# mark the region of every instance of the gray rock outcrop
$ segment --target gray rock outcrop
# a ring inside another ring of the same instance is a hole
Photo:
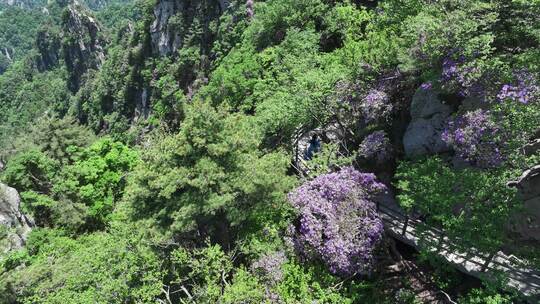
[[[79,5],[75,4],[71,4],[67,8],[63,18],[62,29],[62,36],[64,42],[62,46],[63,55],[69,74],[69,80],[68,85],[71,91],[75,92],[81,87],[83,76],[89,69],[97,69],[101,66],[105,59],[105,53],[104,49],[105,41],[102,35],[101,25],[83,8]]]
[[[33,224],[32,220],[22,213],[20,209],[20,197],[17,191],[13,188],[9,187],[4,184],[0,183],[0,224],[3,231],[0,237],[0,251],[6,252],[12,250],[20,248],[25,244],[26,239],[32,228]]]
[[[201,39],[203,44],[210,44],[212,39],[209,35],[210,32],[209,25],[212,21],[218,21],[222,13],[228,8],[230,4],[228,0],[212,1],[163,0],[161,0],[154,6],[154,14],[155,18],[150,27],[152,49],[153,53],[163,56],[170,55],[174,53],[183,46],[184,40],[191,29],[196,28],[202,32]]]
[[[519,191],[519,195],[521,199],[526,200],[540,196],[540,164],[539,164],[523,172],[523,173],[517,181],[508,182],[508,186],[517,187]]]
[[[514,217],[511,221],[511,230],[520,235],[521,238],[525,240],[532,240],[540,242],[540,164],[539,164],[523,172],[519,179],[508,183],[509,186],[516,187],[518,190],[519,197],[523,202],[523,208],[522,212]]]
[[[441,135],[445,126],[445,122],[452,112],[451,107],[443,103],[437,95],[435,91],[431,90],[418,89],[413,97],[410,109],[411,121],[404,135],[403,142],[405,153],[408,157],[415,157],[443,152],[450,150],[447,144],[442,141]]]
[[[36,41],[36,45],[38,50],[37,65],[38,70],[41,72],[52,69],[58,65],[60,57],[61,40],[58,35],[48,30],[42,30],[38,32]]]
[[[527,156],[531,156],[535,154],[540,152],[540,129],[535,132],[534,133],[529,142],[522,147],[522,149],[523,153]]]

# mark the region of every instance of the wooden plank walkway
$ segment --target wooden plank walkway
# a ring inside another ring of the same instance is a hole
[[[421,248],[436,252],[442,257],[461,271],[465,273],[480,279],[494,279],[502,272],[507,279],[507,285],[524,295],[530,302],[535,304],[540,303],[540,273],[537,269],[533,269],[526,266],[524,262],[513,256],[509,256],[500,251],[493,254],[484,254],[473,248],[471,248],[465,252],[461,252],[457,250],[454,242],[445,236],[444,232],[439,229],[431,227],[427,227],[424,223],[410,218],[400,210],[377,203],[377,209],[383,220],[386,231],[395,238],[418,249]]]

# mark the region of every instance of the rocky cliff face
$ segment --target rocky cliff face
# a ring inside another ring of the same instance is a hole
[[[105,50],[104,52],[105,40],[101,33],[102,29],[99,23],[79,5],[73,4],[68,6],[63,16],[62,25],[62,51],[64,59],[69,75],[68,87],[74,92],[78,91],[82,83],[83,76],[89,69],[97,69],[101,66],[105,59]]]
[[[202,45],[209,44],[212,40],[210,27],[212,22],[218,20],[221,15],[229,6],[229,1],[225,0],[216,1],[194,0],[161,0],[154,6],[154,15],[155,19],[150,28],[153,53],[161,55],[169,55],[174,53],[183,46],[186,39],[191,35],[200,33]]]
[[[20,205],[20,198],[18,193],[15,189],[0,183],[0,227],[2,230],[0,237],[0,251],[4,252],[20,248],[25,244],[26,239],[32,228],[33,224],[32,220],[30,219],[21,212]]]
[[[37,33],[36,46],[38,50],[38,56],[36,60],[38,70],[42,72],[54,68],[58,64],[60,57],[61,39],[59,35],[50,30],[45,29]]]

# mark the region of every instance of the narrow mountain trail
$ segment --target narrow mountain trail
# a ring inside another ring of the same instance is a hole
[[[485,254],[479,251],[474,248],[470,248],[467,252],[458,251],[452,240],[445,236],[443,231],[433,227],[421,228],[422,222],[411,218],[398,209],[387,206],[383,204],[378,204],[377,207],[385,225],[385,230],[393,237],[415,248],[424,248],[427,246],[429,250],[434,251],[462,272],[480,279],[495,279],[501,272],[508,278],[507,285],[524,295],[530,303],[537,303],[540,299],[540,272],[525,265],[525,263],[513,256],[509,256],[500,251],[493,254]]]

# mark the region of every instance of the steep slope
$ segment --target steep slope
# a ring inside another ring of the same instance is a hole
[[[81,6],[73,5],[69,5],[63,15],[62,22],[62,35],[61,33],[63,58],[69,75],[68,86],[72,92],[77,92],[81,85],[82,77],[91,69],[98,69],[103,63],[105,59],[105,41],[101,33],[102,29],[100,24],[92,17],[85,13]]]
[[[418,282],[407,276],[398,284],[388,279],[389,269],[401,269],[400,253],[413,251],[394,244],[391,234],[385,234],[378,202],[399,210],[404,223],[413,220],[418,251],[412,254],[429,274],[424,278],[434,301],[442,294],[460,303],[518,303],[525,300],[508,288],[503,275],[495,281],[466,281],[424,244],[431,241],[426,226],[444,232],[445,250],[460,252],[473,248],[490,255],[501,251],[526,261],[528,269],[540,266],[538,235],[538,130],[540,126],[540,30],[538,1],[422,0],[352,1],[300,0],[236,1],[182,0],[145,0],[126,6],[96,0],[90,5],[105,8],[97,13],[76,2],[48,7],[50,18],[35,31],[35,47],[14,61],[11,50],[1,52],[12,61],[0,80],[0,162],[6,165],[0,179],[21,193],[20,207],[9,208],[9,218],[0,237],[5,242],[10,232],[24,226],[21,211],[35,219],[36,229],[15,239],[24,247],[0,255],[0,303],[152,303],[418,303]],[[394,234],[405,234],[412,225],[400,224]]]

